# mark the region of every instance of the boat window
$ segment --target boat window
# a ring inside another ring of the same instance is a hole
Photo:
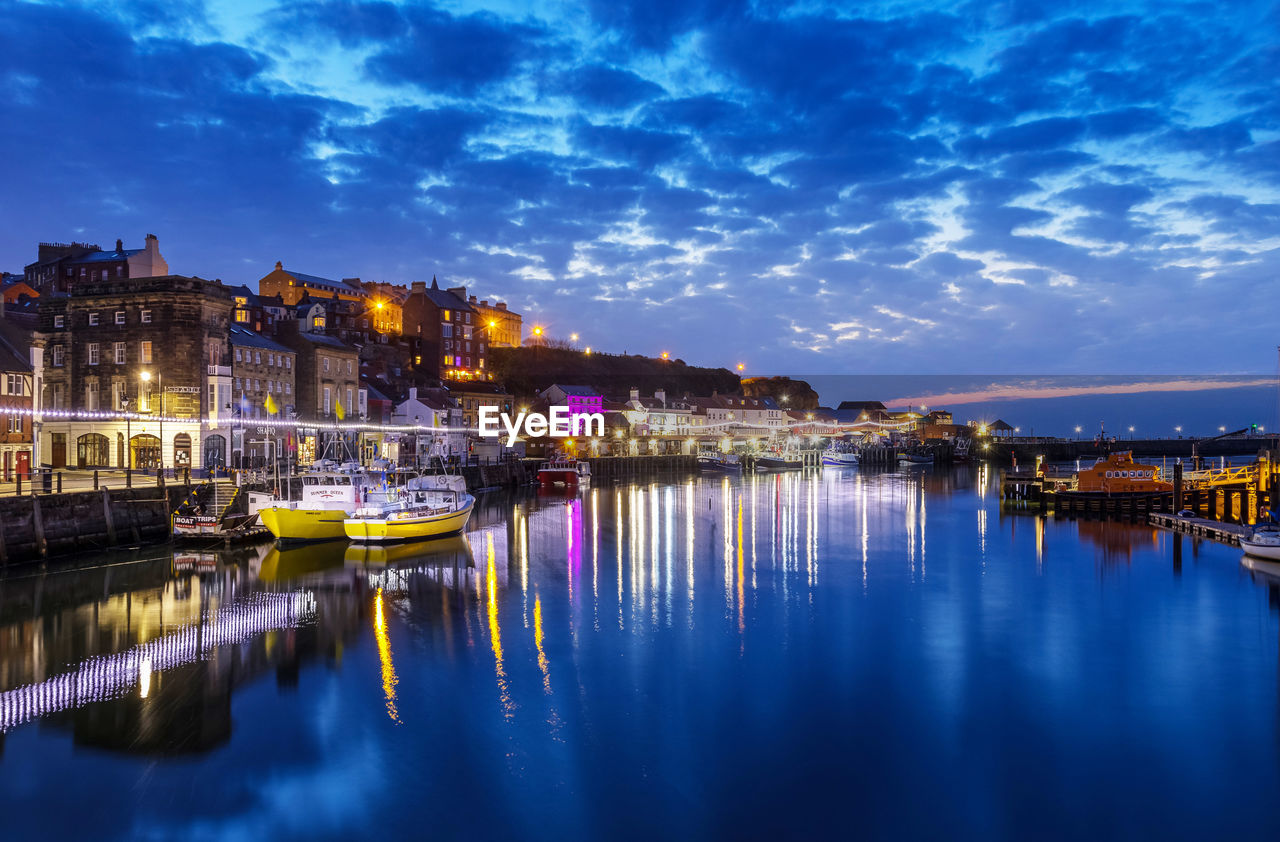
[[[1106,472],[1106,477],[1108,478],[1112,478],[1113,474],[1113,472],[1109,471]]]

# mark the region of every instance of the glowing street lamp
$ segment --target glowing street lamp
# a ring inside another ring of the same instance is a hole
[[[576,333],[572,333],[570,336],[570,340],[575,343],[578,341],[579,337],[580,336]]]
[[[740,373],[744,372],[745,366],[743,363],[738,363],[736,367],[737,371]]]
[[[665,360],[669,360],[670,356],[669,352],[667,351],[662,351],[661,354],[661,359]]]

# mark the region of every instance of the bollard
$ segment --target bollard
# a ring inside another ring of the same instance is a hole
[[[59,472],[56,476],[56,481],[57,493],[60,494],[62,493],[62,472]]]
[[[93,476],[93,488],[95,491],[99,490],[99,471],[94,469]]]
[[[15,492],[15,496],[21,496],[22,492],[22,477],[20,473],[16,478]]]
[[[126,468],[126,488],[132,488],[132,468]]]
[[[183,472],[183,483],[189,485],[190,483],[190,467],[184,467]]]

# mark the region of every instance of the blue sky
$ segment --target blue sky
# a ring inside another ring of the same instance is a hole
[[[42,240],[88,239],[105,245],[155,232],[173,271],[253,284],[278,261],[317,275],[403,282],[433,277],[502,299],[560,336],[577,331],[585,344],[773,373],[1273,372],[1277,341],[1270,302],[1280,276],[1280,11],[1274,3],[977,2],[757,3],[699,0],[565,3],[257,3],[190,0],[43,4],[0,2],[0,181],[4,201],[0,267],[17,272]]]

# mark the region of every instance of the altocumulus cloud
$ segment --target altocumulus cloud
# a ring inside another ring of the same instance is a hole
[[[1267,367],[1275,336],[1264,320],[1244,318],[1239,305],[1269,292],[1280,269],[1280,90],[1274,83],[1277,13],[1269,3],[957,3],[591,2],[584,4],[154,1],[126,3],[6,4],[0,29],[0,146],[6,201],[0,241],[8,270],[20,268],[40,239],[137,237],[156,230],[174,270],[251,283],[278,260],[320,274],[406,282],[434,275],[504,299],[556,333],[578,332],[598,347],[654,352],[667,347],[690,361],[781,371],[1207,370]],[[1233,341],[1207,346],[1186,339],[1231,323]]]

